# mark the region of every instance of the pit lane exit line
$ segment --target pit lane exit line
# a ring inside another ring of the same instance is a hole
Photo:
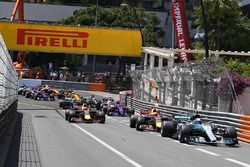
[[[131,164],[135,167],[143,167],[143,166],[131,159],[127,156],[111,146],[100,139],[89,132],[76,124],[71,124],[89,136],[98,142],[105,147],[119,156],[123,159]]]

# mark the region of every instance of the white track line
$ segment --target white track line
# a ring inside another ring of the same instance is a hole
[[[195,148],[195,149],[204,153],[205,153],[215,156],[220,156],[220,155],[206,150],[204,149],[199,148]]]
[[[181,144],[188,147],[190,147],[190,145],[183,143],[185,144]]]
[[[225,158],[225,160],[229,161],[242,166],[245,167],[250,167],[250,164],[244,163],[245,162],[240,162],[240,161],[229,158]]]
[[[123,159],[131,164],[135,167],[141,167],[143,166],[133,160],[131,159],[127,156],[114,148],[100,139],[95,136],[86,130],[79,126],[75,124],[71,124],[73,125],[80,130],[95,140],[105,147],[113,152],[119,156]]]
[[[181,144],[185,146],[189,147],[191,146],[185,143],[181,143],[177,140],[171,140],[177,143]],[[165,139],[169,139],[171,138],[167,138]]]
[[[129,124],[125,124],[128,126],[129,126]]]

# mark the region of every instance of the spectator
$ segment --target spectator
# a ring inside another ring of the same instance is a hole
[[[61,79],[59,80],[63,80],[64,77],[63,72],[60,72],[59,78]]]
[[[85,74],[86,73],[82,72],[81,79],[82,82],[85,82]]]
[[[81,74],[78,70],[77,75],[77,81],[80,82],[81,80]]]

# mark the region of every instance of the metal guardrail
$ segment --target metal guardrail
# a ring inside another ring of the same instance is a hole
[[[165,104],[159,104],[159,107],[158,107],[161,112],[162,116],[184,115],[194,112],[198,111],[201,116],[202,119],[206,121],[210,121],[219,126],[223,127],[232,126],[236,128],[237,129],[238,137],[241,140],[246,142],[250,142],[250,116],[243,115],[231,113],[219,112],[212,111],[196,110],[191,109],[182,107],[163,105]],[[127,96],[127,105],[130,109],[134,109],[136,111],[134,112],[139,112],[140,109],[148,109],[154,105],[153,103],[143,101]]]
[[[82,82],[63,81],[57,80],[47,80],[29,79],[23,79],[19,81],[20,85],[25,85],[30,87],[34,87],[38,85],[48,85],[53,88],[62,89],[71,89],[80,90],[97,91],[105,91],[106,87],[106,85],[102,83],[98,83]]]

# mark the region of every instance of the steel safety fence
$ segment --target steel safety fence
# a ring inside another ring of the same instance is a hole
[[[133,97],[143,101],[152,102],[174,106],[184,107],[192,109],[227,112],[243,113],[235,91],[231,76],[227,70],[222,59],[218,57],[211,57],[211,58],[193,61],[181,64],[175,64],[171,67],[154,67],[153,69],[149,69],[130,71],[130,73],[133,83]]]

